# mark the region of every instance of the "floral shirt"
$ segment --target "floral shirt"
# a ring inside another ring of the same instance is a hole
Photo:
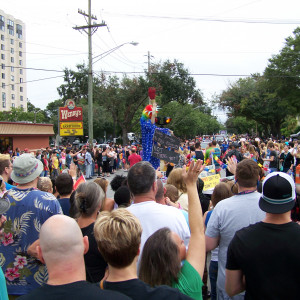
[[[11,206],[6,215],[7,220],[4,226],[4,232],[3,236],[0,240],[0,263],[6,279],[8,294],[17,295],[23,295],[38,287],[47,281],[48,274],[45,266],[38,260],[28,255],[27,250],[30,245],[39,238],[39,234],[41,226],[47,219],[53,215],[62,213],[60,204],[56,198],[51,194],[32,188],[24,189],[12,188],[7,194],[8,199],[10,200]]]

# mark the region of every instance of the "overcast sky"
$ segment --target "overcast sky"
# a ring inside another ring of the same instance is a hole
[[[300,0],[276,0],[213,0],[209,1],[193,0],[182,1],[174,0],[154,0],[150,1],[140,0],[116,0],[106,1],[92,0],[92,13],[98,17],[98,23],[104,20],[108,27],[100,27],[93,36],[93,56],[98,55],[121,44],[132,41],[139,42],[138,46],[126,45],[93,65],[96,74],[102,71],[121,72],[117,75],[122,76],[122,72],[143,72],[147,67],[147,52],[150,51],[153,62],[176,59],[183,63],[195,79],[206,100],[210,100],[214,94],[218,94],[239,77],[215,75],[245,75],[264,71],[272,54],[278,53],[283,46],[286,37],[290,36],[295,28],[300,25]],[[76,70],[76,64],[88,62],[88,42],[86,33],[72,29],[76,26],[86,25],[84,17],[78,13],[78,7],[88,13],[88,0],[53,0],[49,1],[31,0],[1,0],[1,8],[4,12],[22,20],[26,25],[27,68],[35,68],[60,71],[67,67]],[[27,81],[34,81],[27,84],[28,98],[35,106],[44,109],[49,102],[58,99],[57,87],[63,83],[62,77],[44,80],[40,79],[64,75],[62,72],[27,70]],[[222,112],[215,112],[219,118],[223,119]]]

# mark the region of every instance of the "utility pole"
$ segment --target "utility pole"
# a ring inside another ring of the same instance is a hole
[[[88,35],[88,50],[89,54],[88,58],[89,62],[88,73],[88,129],[89,143],[91,147],[93,144],[93,82],[92,59],[92,34],[94,34],[98,28],[99,27],[107,26],[103,20],[102,23],[98,24],[92,24],[92,19],[97,21],[97,17],[92,15],[91,12],[91,0],[88,0],[88,14],[87,14],[83,11],[79,9],[78,8],[78,13],[88,18],[88,24],[84,26],[77,26],[72,28],[76,30],[81,30],[85,31]],[[91,30],[94,29],[93,31]]]

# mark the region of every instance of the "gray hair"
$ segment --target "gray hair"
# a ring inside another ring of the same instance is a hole
[[[94,182],[86,182],[79,185],[76,191],[75,198],[75,205],[77,213],[76,213],[75,217],[79,217],[82,215],[86,216],[90,216],[95,212],[97,208],[102,206],[103,203],[105,198],[105,194],[101,187],[97,184]]]

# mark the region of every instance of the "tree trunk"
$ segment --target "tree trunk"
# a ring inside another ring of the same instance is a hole
[[[122,131],[122,133],[123,145],[127,145],[128,144],[128,140],[127,135],[128,131],[127,128],[123,127],[121,127]]]

